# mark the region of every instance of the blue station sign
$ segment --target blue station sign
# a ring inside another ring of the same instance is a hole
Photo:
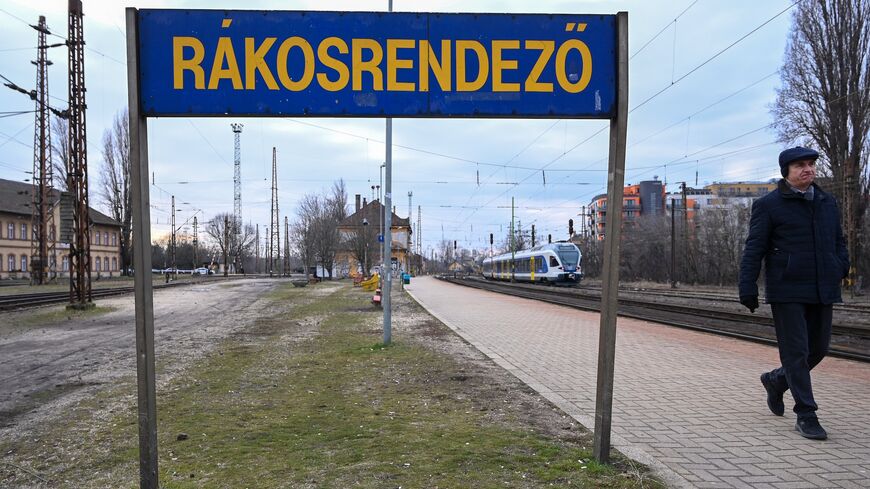
[[[144,116],[224,116],[418,117],[611,118],[615,113],[616,87],[616,15],[492,14],[188,10],[142,9],[138,13],[140,108]]]

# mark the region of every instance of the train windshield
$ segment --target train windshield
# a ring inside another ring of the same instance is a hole
[[[575,250],[559,250],[558,255],[563,264],[567,266],[577,266],[579,259],[579,252]]]

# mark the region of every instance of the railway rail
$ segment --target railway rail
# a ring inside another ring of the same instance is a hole
[[[630,292],[634,294],[640,294],[652,296],[688,298],[702,300],[739,303],[736,288],[733,293],[726,294],[714,292],[701,292],[689,291],[682,289],[667,289],[645,288],[626,286],[620,286],[620,292]],[[870,304],[858,303],[852,303],[848,304],[835,304],[834,308],[838,311],[861,313],[870,315]],[[587,285],[582,285],[578,288],[585,290],[594,291],[600,294],[600,287]]]
[[[4,311],[37,307],[67,302],[70,296],[68,291],[62,292],[42,292],[23,294],[17,294],[4,296],[0,296],[0,311]],[[167,284],[154,284],[153,289],[158,289],[182,286],[187,285],[196,285],[218,281],[222,281],[240,279],[245,277],[215,277],[213,278],[204,278],[198,281],[171,282]],[[111,287],[96,289],[92,289],[92,294],[94,299],[134,293],[134,286],[127,287]]]
[[[776,344],[772,318],[762,315],[729,311],[713,308],[706,304],[694,305],[681,305],[657,302],[640,298],[620,298],[618,315],[689,329],[772,345]],[[465,286],[596,312],[600,311],[600,296],[578,288],[554,288],[523,284],[500,283],[471,278],[463,279],[439,277],[443,280]],[[839,357],[870,362],[870,326],[834,324],[830,354]]]

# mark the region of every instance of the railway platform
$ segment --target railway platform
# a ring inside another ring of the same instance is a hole
[[[618,318],[613,408],[612,445],[623,453],[654,468],[670,487],[732,488],[870,488],[870,364],[828,357],[812,372],[820,420],[830,436],[825,442],[803,439],[795,430],[790,395],[786,393],[786,415],[780,418],[768,412],[758,374],[778,365],[777,348],[628,318]],[[591,430],[594,423],[599,314],[449,284],[429,277],[418,277],[404,288],[425,308],[485,354]]]

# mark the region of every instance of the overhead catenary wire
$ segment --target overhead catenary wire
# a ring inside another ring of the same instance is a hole
[[[697,71],[698,70],[750,36],[792,8],[802,0],[798,0],[765,21],[727,46],[705,60],[660,90],[629,110],[629,114],[642,107]]]

